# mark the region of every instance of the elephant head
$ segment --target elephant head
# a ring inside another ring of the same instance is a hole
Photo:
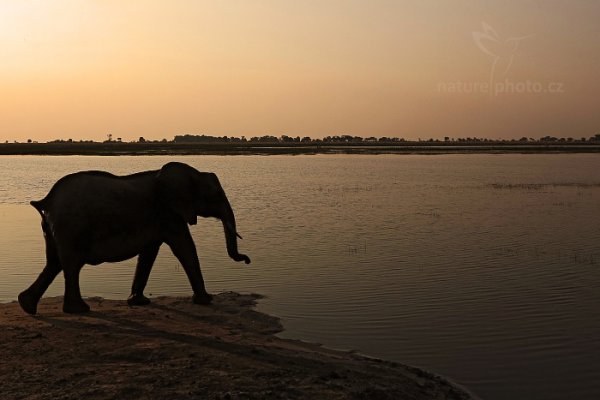
[[[228,199],[215,173],[200,172],[184,163],[170,162],[162,167],[157,176],[159,196],[168,208],[192,226],[197,223],[197,216],[219,218],[222,222],[224,230],[228,255],[235,261],[243,261],[248,265],[251,258],[238,252],[237,239],[242,237],[236,232],[236,223],[234,214]]]

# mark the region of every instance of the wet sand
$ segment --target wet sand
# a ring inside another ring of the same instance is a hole
[[[410,366],[365,357],[355,353],[335,351],[314,344],[277,338],[275,334],[283,329],[277,318],[257,312],[253,308],[260,296],[227,292],[217,295],[212,306],[194,306],[189,298],[162,297],[153,299],[151,306],[130,307],[123,301],[94,298],[86,299],[93,311],[83,315],[69,315],[62,312],[62,297],[41,299],[36,317],[26,315],[16,302],[0,305],[0,399],[9,399],[219,399],[472,399],[467,392],[439,376]]]

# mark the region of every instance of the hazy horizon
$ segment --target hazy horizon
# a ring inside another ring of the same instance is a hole
[[[600,132],[596,95],[599,90],[600,53],[597,49],[599,2],[582,0],[501,2],[460,0],[444,3],[431,0],[294,2],[290,0],[242,2],[174,1],[83,2],[64,0],[52,2],[7,0],[0,3],[0,89],[0,141],[65,139],[104,140],[109,133],[128,142],[141,136],[153,140],[188,134],[240,136],[284,135],[319,138],[331,135],[386,136],[416,139],[458,137],[508,138],[554,136],[589,137]]]

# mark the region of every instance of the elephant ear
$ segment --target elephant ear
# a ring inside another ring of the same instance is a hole
[[[166,207],[185,220],[189,224],[194,226],[197,222],[197,217],[195,207],[195,189],[194,175],[199,173],[195,169],[185,164],[172,162],[167,164],[160,169],[157,175],[159,196]]]

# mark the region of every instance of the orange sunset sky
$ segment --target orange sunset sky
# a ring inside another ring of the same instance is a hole
[[[408,138],[479,137],[500,138],[554,136],[588,137],[600,132],[600,1],[564,0],[477,1],[473,0],[231,0],[227,1],[77,0],[1,0],[0,5],[0,141],[78,139],[105,140],[108,133],[125,140],[171,138],[179,133],[238,136],[280,135],[321,137],[329,135],[392,136]]]

